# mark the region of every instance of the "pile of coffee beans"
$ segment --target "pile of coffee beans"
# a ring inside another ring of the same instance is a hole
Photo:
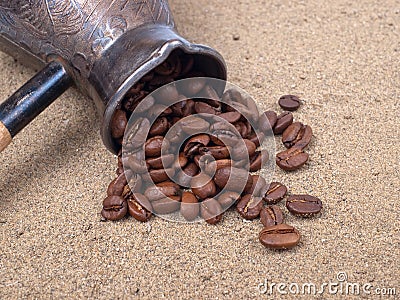
[[[111,125],[112,136],[121,147],[118,157],[117,177],[109,184],[101,215],[108,220],[119,220],[129,215],[142,222],[148,221],[153,215],[179,214],[185,221],[193,221],[201,218],[211,225],[222,221],[224,211],[233,206],[244,219],[251,220],[259,217],[264,228],[259,235],[259,240],[264,246],[275,249],[287,249],[299,244],[300,235],[297,229],[284,223],[284,216],[278,204],[287,194],[287,187],[278,182],[268,183],[260,174],[254,174],[270,162],[271,153],[262,144],[270,136],[282,134],[282,141],[287,149],[276,155],[276,164],[284,170],[295,170],[306,163],[309,155],[303,151],[311,141],[312,131],[310,127],[299,122],[294,122],[292,113],[286,111],[279,115],[270,110],[260,115],[254,102],[235,89],[228,89],[221,96],[217,86],[210,85],[198,69],[192,56],[181,53],[173,53],[164,63],[142,78],[127,94],[113,117]],[[291,195],[286,202],[287,209],[293,214],[307,217],[318,214],[323,206],[319,199],[309,195]],[[284,110],[296,110],[301,102],[297,96],[287,95],[278,100]],[[178,79],[193,78],[180,84]],[[163,86],[159,91],[152,92]]]

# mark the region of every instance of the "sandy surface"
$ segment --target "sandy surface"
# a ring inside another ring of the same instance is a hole
[[[303,169],[289,174],[276,169],[274,178],[288,185],[291,193],[310,193],[323,199],[324,209],[320,218],[303,220],[286,214],[287,222],[297,227],[303,234],[301,244],[291,251],[274,252],[262,247],[257,238],[261,226],[258,220],[246,223],[234,212],[227,213],[223,222],[215,226],[203,224],[183,225],[155,218],[145,225],[130,218],[117,223],[100,222],[101,203],[108,182],[113,178],[116,158],[103,147],[99,134],[99,118],[91,101],[72,89],[62,96],[15,139],[12,145],[1,154],[0,183],[0,298],[187,298],[277,298],[281,295],[275,288],[271,296],[260,294],[259,284],[265,282],[293,284],[314,283],[319,290],[321,285],[338,282],[337,274],[345,271],[348,280],[343,282],[343,294],[326,291],[318,299],[343,299],[346,283],[369,284],[371,295],[362,294],[364,298],[380,299],[377,288],[397,288],[397,299],[400,294],[399,248],[400,130],[400,2],[395,0],[377,1],[281,1],[230,1],[174,0],[171,4],[181,33],[190,40],[212,46],[224,54],[229,70],[229,80],[247,90],[263,107],[279,110],[276,101],[281,94],[292,93],[300,95],[306,102],[294,117],[312,126],[315,137],[309,149],[311,159]],[[33,71],[22,66],[4,54],[0,54],[0,99],[4,99],[33,75]],[[233,41],[233,35],[241,38]]]

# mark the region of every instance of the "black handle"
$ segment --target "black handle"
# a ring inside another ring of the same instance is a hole
[[[47,107],[74,83],[60,62],[53,61],[38,73],[17,91],[4,102],[0,106],[0,121],[8,131],[12,138]]]

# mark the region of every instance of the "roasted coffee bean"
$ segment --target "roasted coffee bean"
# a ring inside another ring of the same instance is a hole
[[[279,104],[281,108],[287,111],[293,111],[297,110],[300,106],[301,102],[299,98],[297,96],[293,95],[284,95],[283,97],[282,95],[278,101],[278,105]]]
[[[148,173],[151,179],[154,183],[160,183],[164,181],[166,181],[173,177],[175,173],[175,169],[173,168],[170,168],[166,169],[154,169],[149,171],[149,173]]]
[[[258,147],[264,142],[265,138],[265,134],[262,132],[256,132],[258,133],[253,133],[247,138],[251,141]]]
[[[125,145],[124,149],[133,153],[139,150],[139,149],[143,149],[143,146],[146,141],[146,136],[147,138],[148,131],[150,128],[150,123],[148,119],[146,118],[139,118],[133,122],[127,129],[127,133],[125,139]]]
[[[262,198],[253,196],[254,195],[248,194],[246,196],[245,194],[237,204],[236,209],[243,218],[246,219],[251,220],[256,218],[259,216],[260,212],[263,207]]]
[[[142,113],[146,111],[151,108],[154,104],[155,100],[152,96],[149,96],[147,92],[142,90],[131,94],[123,100],[122,105],[122,106],[126,111],[131,112],[135,111],[135,113]],[[138,108],[139,103],[140,107]]]
[[[198,154],[200,155],[196,155],[194,158],[195,163],[199,166],[200,170],[204,172],[209,175],[213,176],[215,173],[216,169],[215,158],[209,154],[202,155]]]
[[[206,78],[200,76],[196,76],[197,74],[196,74],[192,74],[188,76],[192,76],[193,79],[187,80],[184,82],[180,83],[179,88],[182,93],[183,94],[189,97],[196,95],[198,93],[205,87],[206,83]],[[198,78],[194,78],[194,77],[202,77]],[[199,75],[201,75],[202,74],[198,74]]]
[[[180,210],[181,215],[188,221],[192,221],[198,217],[200,209],[200,205],[198,201],[198,200],[193,193],[185,191],[182,195],[181,205]]]
[[[204,199],[215,196],[217,194],[217,190],[214,182],[211,177],[203,173],[201,173],[192,179],[190,184],[193,194],[195,194],[198,198],[203,199]]]
[[[124,189],[128,182],[124,173],[122,173],[110,183],[107,190],[107,196],[113,196],[111,195],[120,196],[123,194]]]
[[[123,218],[127,213],[127,202],[123,197],[112,195],[114,196],[109,196],[103,200],[103,208],[101,212],[101,214],[105,219],[113,221],[119,220]]]
[[[168,131],[169,127],[168,119],[165,117],[160,117],[155,120],[150,129],[149,134],[151,136],[158,136],[163,135]]]
[[[229,105],[233,102],[243,103],[243,98],[240,92],[236,89],[232,88],[232,89],[227,90],[224,92],[221,100],[227,104],[229,104]]]
[[[235,111],[231,112],[227,112],[219,114],[218,117],[223,119],[232,124],[236,122],[241,118],[241,114],[239,112]],[[218,122],[218,119],[217,120]]]
[[[258,111],[256,107],[255,110],[252,109],[246,104],[236,102],[232,102],[230,105],[233,109],[233,111],[236,111],[240,113],[246,120],[250,120],[254,122],[258,122]],[[231,111],[229,110],[227,109],[227,111]]]
[[[153,211],[158,214],[167,214],[172,213],[180,209],[180,204],[181,196],[173,196],[164,198],[157,200],[152,202]]]
[[[162,86],[166,85],[172,82],[173,82],[173,78],[170,76],[161,75],[155,74],[151,80],[146,84],[148,90],[154,91],[155,90]]]
[[[259,118],[258,125],[258,129],[261,131],[266,133],[272,130],[273,129],[277,121],[277,116],[276,112],[272,111],[265,111]]]
[[[168,116],[172,114],[172,109],[165,105],[161,104],[155,104],[146,112],[147,116],[151,119],[159,117]]]
[[[210,129],[211,133],[210,137],[212,142],[217,145],[224,146],[228,146],[233,147],[237,145],[237,144],[241,139],[240,133],[238,133],[235,127],[231,124],[227,122],[223,121],[224,122],[217,122],[211,125]]]
[[[210,137],[206,134],[200,134],[195,136],[194,136],[189,139],[184,147],[184,154],[189,157],[199,153],[199,149],[202,147],[207,146],[210,141]]]
[[[277,119],[276,123],[273,129],[274,134],[279,135],[277,134],[282,134],[285,129],[290,125],[293,123],[293,117],[292,113],[288,112],[284,112],[278,116]]]
[[[222,220],[223,210],[222,206],[220,205],[218,201],[212,198],[208,198],[201,202],[200,207],[201,217],[208,223],[213,225],[221,221]]]
[[[144,195],[149,201],[154,201],[163,198],[167,197],[180,195],[180,189],[179,185],[171,181],[164,181],[166,182],[157,183],[159,184],[149,186],[149,187],[145,190]]]
[[[279,167],[284,170],[289,171],[295,170],[299,168],[304,165],[307,161],[309,157],[309,155],[302,150],[294,147],[281,152],[276,155],[276,162]]]
[[[156,94],[155,96],[159,103],[169,106],[179,99],[179,93],[177,89],[173,83],[166,85],[161,88],[155,92]]]
[[[214,178],[216,185],[222,189],[225,188],[226,190],[238,192],[242,192],[242,191],[250,188],[252,184],[252,178],[249,173],[245,170],[233,167],[224,167],[216,171]]]
[[[288,148],[294,147],[298,148],[303,149],[310,143],[312,136],[312,130],[310,126],[302,124],[301,122],[294,122],[283,132],[282,137],[282,141],[285,147]]]
[[[175,156],[172,154],[165,154],[167,155],[157,157],[153,157],[146,159],[146,163],[148,168],[151,169],[156,169],[167,168],[171,166],[175,159]]]
[[[179,58],[178,55],[174,54],[172,55],[170,55],[161,65],[157,66],[154,70],[155,73],[165,76],[173,74],[174,72],[177,68],[181,69],[180,66],[181,63]]]
[[[263,199],[266,203],[270,205],[272,204],[276,204],[284,198],[287,192],[287,187],[284,185],[278,182],[273,182],[269,185],[268,189],[263,197]]]
[[[231,167],[232,165],[232,160],[228,159],[220,159],[222,160],[217,160],[211,161],[208,165],[204,167],[206,173],[209,174],[215,174],[216,171],[226,167]]]
[[[251,133],[252,128],[251,127],[250,123],[248,121],[244,122],[243,121],[239,121],[234,124],[235,126],[235,127],[240,134],[242,138],[246,139]]]
[[[249,168],[250,172],[254,172],[259,170],[268,162],[269,156],[268,151],[264,149],[260,151],[256,151],[252,157],[250,157],[250,166]]]
[[[265,180],[262,176],[258,175],[251,175],[252,179],[252,186],[248,189],[243,191],[244,194],[251,194],[254,196],[258,197],[262,197],[265,193],[268,188]]]
[[[210,126],[208,122],[201,118],[196,116],[190,116],[181,120],[180,123],[182,130],[188,134],[191,135],[207,132]]]
[[[129,214],[137,220],[142,222],[146,222],[150,219],[152,215],[151,210],[152,212],[152,208],[151,204],[145,196],[141,194],[135,193],[128,199],[128,210]]]
[[[143,151],[139,151],[135,153],[130,155],[124,156],[122,160],[123,162],[124,167],[131,170],[135,173],[138,174],[142,174],[146,172],[147,171],[147,167],[145,159],[145,155]]]
[[[235,192],[228,191],[223,193],[218,197],[218,201],[223,208],[226,209],[230,207],[237,201],[240,199],[240,194]]]
[[[212,106],[204,102],[196,102],[194,106],[195,110],[195,112],[199,114],[201,113],[205,114],[209,114],[216,115],[218,112],[218,110]]]
[[[167,139],[166,138],[165,140],[163,136],[156,136],[147,140],[145,144],[145,153],[146,157],[156,157],[161,155],[162,151],[164,151],[169,148],[169,143]]]
[[[317,214],[321,211],[322,207],[322,203],[321,200],[316,197],[308,195],[292,195],[287,199],[286,204],[287,209],[292,213],[292,214],[307,217]]]
[[[199,172],[199,168],[195,163],[191,162],[192,163],[188,163],[177,175],[175,179],[178,184],[184,187],[190,187],[190,183],[193,177]]]
[[[260,220],[262,224],[266,227],[269,227],[281,224],[283,223],[283,214],[281,210],[278,206],[274,205],[270,206],[267,206],[262,209],[260,213]]]
[[[259,234],[259,239],[261,243],[266,247],[274,249],[287,249],[292,248],[298,244],[300,240],[300,234],[297,229],[293,227],[286,224],[281,224],[269,227],[265,227]]]
[[[143,183],[141,176],[137,174],[133,174],[129,180],[128,182],[128,186],[131,191],[132,192],[136,192],[134,193],[141,191]],[[125,189],[123,193],[124,195],[125,191]]]
[[[248,139],[244,139],[238,143],[233,149],[231,155],[232,159],[237,160],[239,160],[248,159],[254,155],[256,150],[256,145]]]
[[[208,154],[212,155],[216,160],[228,158],[230,155],[230,151],[228,147],[224,146],[206,146],[208,147],[203,147],[199,148],[199,152],[201,155]]]
[[[174,168],[178,169],[182,169],[187,165],[188,161],[188,159],[186,155],[182,152],[180,152],[178,156],[175,160],[173,166]]]
[[[111,131],[112,137],[116,139],[120,138],[124,135],[125,129],[128,123],[127,118],[125,111],[119,109],[115,110],[115,111],[110,124]]]
[[[178,123],[174,123],[174,124],[170,130],[167,133],[165,137],[170,143],[171,144],[178,144],[182,142],[187,136],[187,135],[182,129],[181,123],[179,121]]]
[[[220,98],[216,90],[210,85],[206,85],[199,93],[199,98],[205,98],[201,100],[204,101],[215,108],[219,108],[221,107]]]

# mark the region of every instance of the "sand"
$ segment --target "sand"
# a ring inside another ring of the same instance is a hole
[[[325,1],[321,0],[303,1],[239,1],[173,0],[171,4],[180,32],[192,41],[209,45],[223,53],[229,70],[229,80],[249,92],[263,108],[279,109],[277,100],[281,94],[292,93],[301,96],[305,103],[295,115],[295,119],[311,125],[314,131],[314,138],[309,148],[310,160],[301,170],[289,173],[276,169],[273,178],[287,184],[291,193],[309,193],[322,199],[324,208],[320,217],[302,220],[285,213],[288,223],[297,227],[302,233],[301,245],[289,251],[275,252],[264,248],[258,241],[258,233],[262,227],[259,221],[247,222],[231,211],[217,227],[204,224],[178,224],[155,218],[144,224],[130,218],[120,222],[100,222],[101,203],[107,185],[114,175],[116,158],[102,146],[99,133],[99,117],[92,102],[74,89],[70,89],[15,138],[11,146],[1,153],[0,184],[0,299],[31,298],[96,298],[100,299],[125,298],[228,298],[234,299],[255,298],[268,299],[281,297],[275,286],[272,295],[262,294],[265,283],[285,283],[284,291],[296,292],[296,284],[314,283],[319,291],[321,284],[338,283],[337,274],[345,271],[348,280],[342,282],[343,292],[326,289],[317,299],[343,299],[346,283],[369,284],[366,288],[371,294],[360,291],[362,298],[375,299],[398,298],[400,293],[399,247],[400,135],[399,123],[400,95],[400,6],[396,0],[374,1]],[[0,53],[0,99],[5,99],[35,73],[6,55]],[[396,288],[397,296],[378,296],[378,288]],[[310,295],[287,295],[285,299],[296,298],[310,299]],[[277,138],[277,149],[283,149]]]

